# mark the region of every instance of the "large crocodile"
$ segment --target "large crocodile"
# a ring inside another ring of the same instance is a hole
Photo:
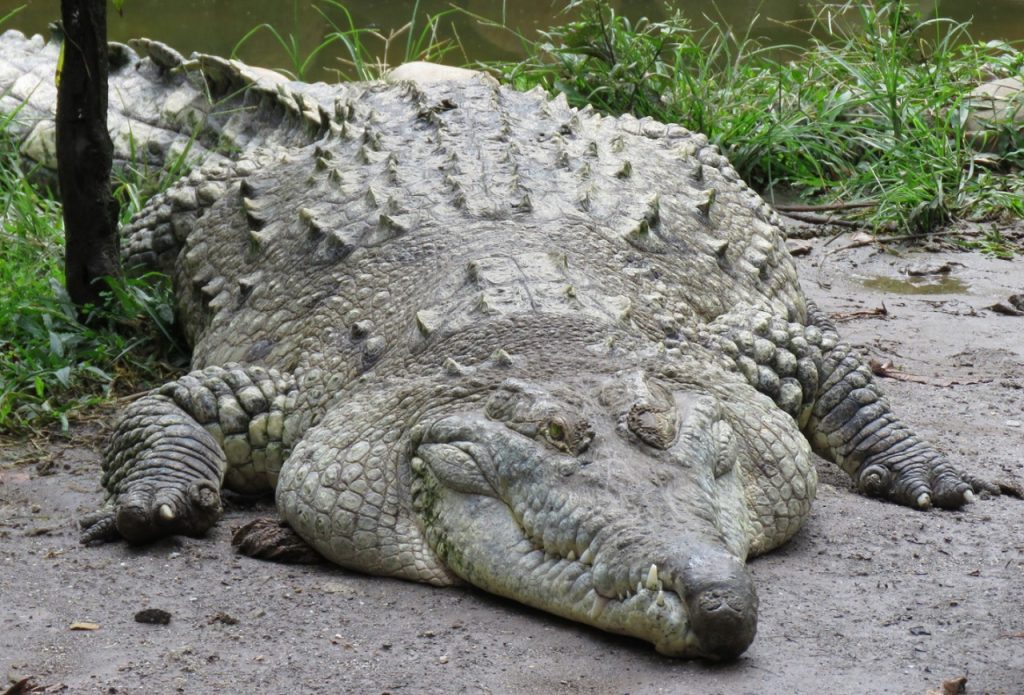
[[[169,134],[150,137],[152,154],[184,132],[220,154],[151,202],[125,229],[126,263],[164,269],[174,276],[179,314],[194,350],[192,372],[126,407],[103,463],[107,503],[82,521],[84,541],[203,534],[221,515],[220,489],[274,492],[285,528],[254,527],[241,542],[258,555],[304,543],[343,567],[440,585],[466,583],[599,628],[648,640],[665,655],[722,659],[740,655],[754,638],[758,598],[744,562],[791,539],[809,513],[816,486],[811,450],[838,463],[865,493],[915,507],[958,507],[973,498],[972,482],[894,416],[863,362],[801,292],[776,216],[703,135],[644,119],[605,117],[536,92],[517,93],[480,76],[457,81],[303,85],[235,63],[202,55],[187,61],[160,44],[142,42],[143,59],[125,49],[111,89],[142,96],[112,104],[119,122]],[[9,65],[27,39],[8,33],[0,44]],[[24,61],[46,52],[26,47]]]

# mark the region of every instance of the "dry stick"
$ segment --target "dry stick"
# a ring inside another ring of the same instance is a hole
[[[878,237],[856,241],[853,243],[831,250],[830,253],[833,253],[863,246],[874,243],[881,244],[899,242],[930,237],[942,237],[964,235],[964,231],[950,230],[941,232],[929,232],[887,237]],[[826,246],[842,235],[837,234],[825,244]]]
[[[838,203],[815,205],[794,204],[790,205],[776,205],[775,209],[781,212],[815,212],[876,207],[877,203],[866,201],[857,201],[846,203]]]
[[[886,237],[881,237],[874,240],[877,243],[888,243],[931,237],[941,237],[961,235],[968,236],[963,230],[949,230],[945,231],[941,231],[925,232],[905,235]]]
[[[866,227],[864,224],[847,220],[839,219],[833,217],[806,213],[789,212],[779,209],[782,214],[790,218],[800,221],[815,224],[830,224],[834,225],[860,229]]]

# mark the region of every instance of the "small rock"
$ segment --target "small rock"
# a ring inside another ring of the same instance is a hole
[[[439,663],[444,664],[448,663],[449,659],[448,655],[442,655],[439,659]]]
[[[1009,296],[1006,300],[998,302],[986,308],[997,313],[1014,316],[1024,316],[1024,294],[1014,294]]]
[[[222,611],[218,611],[208,620],[208,624],[220,623],[226,625],[236,625],[239,623],[238,619]]]
[[[164,610],[156,608],[149,608],[138,611],[134,616],[134,620],[140,623],[165,625],[169,624],[171,618],[171,614]]]
[[[906,266],[900,269],[903,273],[909,276],[921,276],[945,274],[949,274],[952,270],[952,265],[950,262],[934,263],[917,263]]]

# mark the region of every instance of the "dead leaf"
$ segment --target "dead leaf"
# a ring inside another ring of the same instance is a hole
[[[944,681],[943,680],[942,686],[941,695],[960,695],[966,691],[966,684],[968,680],[966,676],[958,676]]]
[[[813,249],[813,245],[805,241],[791,239],[787,241],[787,248],[791,256],[793,257],[810,255]]]
[[[69,627],[70,630],[90,631],[95,631],[100,629],[100,625],[95,623],[89,622],[73,622]]]

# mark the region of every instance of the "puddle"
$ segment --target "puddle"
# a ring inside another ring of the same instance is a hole
[[[864,279],[862,283],[865,287],[893,293],[906,294],[969,294],[969,286],[962,281],[949,275],[935,276],[929,276],[898,278],[883,276],[876,276]]]

